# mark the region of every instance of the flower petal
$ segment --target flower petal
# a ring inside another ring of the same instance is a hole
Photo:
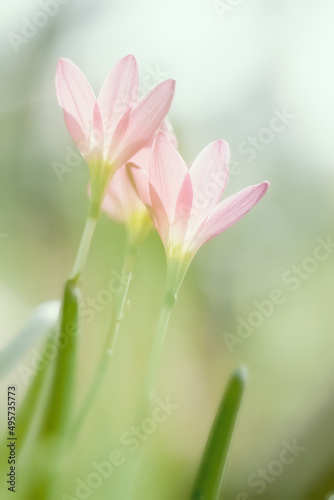
[[[174,241],[175,245],[182,244],[188,244],[184,241],[190,217],[192,211],[193,195],[193,189],[191,177],[188,171],[184,178],[182,185],[180,189],[178,198],[176,204],[175,216],[173,225],[174,227]]]
[[[125,166],[121,166],[115,173],[108,188],[103,204],[102,209],[114,220],[125,223],[131,216],[135,212],[142,209],[145,210],[144,206],[138,197],[131,183]]]
[[[132,185],[141,201],[148,207],[151,207],[151,202],[149,186],[149,176],[147,171],[133,163],[127,163],[126,166],[127,172],[130,182]]]
[[[193,214],[197,220],[203,220],[218,203],[222,195],[226,185],[228,177],[228,162],[230,158],[230,150],[228,145],[225,141],[219,140],[211,143],[203,149],[194,162],[190,170],[194,194],[193,205]]]
[[[90,132],[86,131],[84,132],[82,128],[79,124],[73,117],[73,116],[69,114],[64,110],[64,120],[67,128],[73,140],[77,146],[83,156],[86,158],[87,152],[90,153]]]
[[[107,140],[111,138],[114,131],[119,121],[126,111],[137,101],[139,82],[138,68],[136,58],[132,55],[128,55],[116,63],[106,78],[98,96],[98,103],[102,114]]]
[[[141,149],[130,159],[129,163],[133,163],[133,164],[137,165],[146,172],[148,173],[150,160],[152,153],[152,147],[145,147]]]
[[[57,64],[56,79],[56,91],[59,104],[63,108],[65,116],[65,122],[72,137],[80,149],[80,143],[89,143],[89,138],[92,125],[94,108],[96,101],[94,94],[88,82],[78,67],[69,60],[65,59],[60,59]]]
[[[162,123],[159,128],[163,133],[164,131],[171,141],[173,145],[177,150],[178,146],[178,141],[175,134],[173,126],[168,117],[166,117],[164,121]]]
[[[97,157],[103,157],[104,139],[104,130],[102,118],[100,110],[97,101],[94,106],[92,126],[90,134],[89,146],[89,150],[85,156],[87,157],[91,154]]]
[[[155,140],[154,146],[149,168],[149,177],[150,181],[162,202],[171,224],[176,216],[175,215],[180,191],[185,177],[188,173],[188,169],[182,157],[176,150],[167,136],[164,132],[159,132]]]
[[[149,189],[151,204],[148,208],[151,218],[155,226],[166,249],[170,241],[170,222],[164,206],[162,201],[154,186],[150,182]]]
[[[193,247],[197,250],[205,243],[231,226],[241,218],[258,203],[267,191],[269,184],[267,181],[260,184],[250,186],[235,194],[229,197],[217,205],[217,206],[204,221],[193,239]]]
[[[125,163],[139,150],[147,145],[165,117],[168,113],[174,94],[175,80],[166,80],[157,86],[124,114],[117,126],[109,149],[108,156],[109,161],[120,165]]]

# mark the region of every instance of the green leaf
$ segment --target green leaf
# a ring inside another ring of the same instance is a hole
[[[58,497],[59,480],[63,455],[68,435],[68,431],[72,415],[75,392],[76,360],[77,356],[78,332],[79,292],[77,285],[77,278],[66,281],[59,327],[51,340],[57,348],[57,355],[53,361],[53,370],[51,384],[46,405],[35,440],[34,449],[38,450],[32,455],[30,482],[26,498],[41,498],[49,499]],[[44,462],[42,457],[47,457]],[[38,474],[33,473],[38,469]]]
[[[78,291],[76,279],[66,281],[64,293],[62,311],[59,332],[55,342],[58,348],[53,377],[52,385],[49,396],[49,402],[42,430],[43,434],[60,434],[65,430],[68,424],[72,408],[75,390],[75,380],[78,327],[78,314],[79,306]]]
[[[193,500],[217,500],[220,492],[223,476],[227,460],[234,428],[239,410],[246,379],[246,371],[243,367],[233,372],[219,407],[208,438],[195,483],[191,498]]]
[[[0,379],[6,376],[15,366],[19,361],[39,340],[46,338],[47,334],[55,323],[59,315],[60,303],[59,301],[53,301],[51,302],[43,303],[36,308],[27,322],[10,343],[0,353]]]

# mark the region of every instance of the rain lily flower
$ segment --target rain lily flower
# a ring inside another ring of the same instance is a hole
[[[257,204],[267,191],[268,182],[250,186],[220,202],[228,179],[228,163],[230,156],[229,147],[225,141],[219,140],[211,143],[201,152],[189,169],[184,161],[164,132],[159,132],[155,140],[148,173],[132,165],[131,172],[132,181],[143,202],[148,208],[150,214],[164,245],[167,255],[169,290],[175,293],[180,285],[191,260],[202,245],[221,233],[235,223]]]
[[[129,170],[129,175],[143,202],[147,207],[164,245],[167,258],[167,278],[166,291],[155,333],[148,362],[145,384],[145,391],[148,401],[153,401],[157,376],[159,369],[170,316],[181,284],[191,261],[201,246],[231,226],[247,213],[264,195],[268,187],[267,182],[248,187],[220,202],[228,179],[228,163],[230,156],[229,148],[226,142],[219,140],[211,143],[201,152],[189,169],[184,161],[164,132],[159,132],[154,142],[148,173],[132,164]]]
[[[109,185],[102,205],[102,209],[109,217],[117,222],[124,224],[127,230],[129,242],[138,246],[153,225],[146,206],[140,199],[129,178],[127,165],[122,165],[115,173]],[[150,157],[152,153],[153,139],[150,145],[143,148],[131,158],[130,162],[144,170],[148,174]],[[164,120],[159,130],[166,132],[174,145],[178,144],[172,126],[168,120]],[[148,175],[147,177],[147,185],[148,187]]]
[[[120,60],[109,73],[96,99],[88,82],[80,70],[70,61],[66,59],[59,59],[56,75],[56,88],[59,104],[63,108],[66,125],[76,145],[88,163],[90,171],[92,196],[91,201],[91,216],[97,218],[101,204],[113,174],[142,148],[149,144],[169,110],[174,93],[175,81],[167,80],[158,85],[145,96],[138,101],[138,93],[139,81],[137,63],[133,55],[129,55]]]
[[[128,241],[138,245],[145,236],[152,226],[152,223],[147,209],[138,196],[128,176],[126,166],[122,165],[115,173],[108,188],[102,205],[102,209],[109,217],[117,222],[124,224],[126,228],[128,236]],[[143,169],[147,168],[149,159],[151,152],[151,148],[143,148],[133,157],[133,161]]]

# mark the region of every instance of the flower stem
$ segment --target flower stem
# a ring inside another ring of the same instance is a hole
[[[107,336],[104,354],[113,354],[117,343],[119,332],[121,322],[125,315],[127,298],[129,287],[132,277],[133,271],[137,256],[138,248],[134,246],[128,246],[124,259],[124,262],[122,272],[122,276],[126,276],[126,281],[121,290],[117,295],[115,299],[115,306],[112,315],[109,331]]]
[[[62,313],[59,336],[58,340],[59,346],[55,369],[53,376],[52,386],[49,403],[45,417],[44,424],[42,431],[43,435],[61,432],[68,430],[68,424],[70,416],[73,399],[75,383],[75,374],[77,343],[77,338],[79,331],[78,319],[79,315],[78,283],[80,275],[84,268],[97,221],[97,219],[89,215],[87,218],[71,277],[66,283],[64,292]]]
[[[88,216],[82,237],[80,243],[73,270],[72,269],[71,279],[75,280],[83,270],[87,259],[92,237],[93,236],[97,221],[97,218],[90,216]]]
[[[41,473],[36,477],[32,477],[28,498],[42,498],[47,499],[51,498],[57,484],[57,478],[64,448],[69,436],[70,424],[76,385],[75,378],[76,373],[77,341],[79,330],[79,308],[78,283],[86,262],[97,221],[97,214],[90,209],[80,244],[71,277],[66,283],[65,287],[58,331],[54,341],[57,351],[48,402],[43,417],[36,444],[40,449],[40,454],[48,456],[48,465],[44,467],[42,463],[37,466]]]
[[[59,336],[59,346],[54,375],[50,401],[44,424],[44,433],[60,431],[67,428],[72,405],[75,383],[75,373],[77,342],[77,338],[79,331],[79,324],[78,326],[79,314],[78,283],[80,275],[84,268],[97,221],[97,218],[88,215],[75,262],[71,278],[66,282],[63,301],[63,305]]]
[[[171,314],[177,298],[178,291],[182,283],[192,258],[192,256],[185,255],[183,260],[168,253],[167,256],[167,280],[166,291],[159,317],[154,337],[149,360],[145,383],[145,395],[147,402],[152,401],[155,394],[155,384],[165,342],[166,334]]]
[[[155,393],[155,384],[161,359],[166,337],[166,334],[170,318],[176,299],[176,294],[172,291],[166,291],[163,303],[160,313],[151,349],[145,383],[145,391],[146,397],[149,401],[153,400]]]
[[[138,248],[135,246],[129,245],[126,251],[122,272],[122,276],[126,275],[126,281],[117,295],[115,299],[115,307],[112,313],[112,318],[108,333],[106,342],[95,376],[77,417],[73,423],[71,435],[74,439],[82,425],[93,402],[98,392],[99,387],[108,368],[110,357],[115,351],[117,341],[119,333],[121,322],[125,314],[126,305],[129,286],[132,278],[133,270],[138,252]]]

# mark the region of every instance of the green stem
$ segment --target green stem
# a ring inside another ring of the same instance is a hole
[[[155,393],[155,384],[162,356],[163,349],[165,344],[166,335],[170,318],[176,299],[176,294],[172,291],[167,291],[163,303],[160,313],[151,349],[145,383],[145,391],[146,397],[149,401],[153,400]]]
[[[40,397],[40,393],[46,377],[47,369],[51,365],[48,363],[47,367],[36,374],[30,387],[20,410],[21,422],[20,431],[21,439],[20,443],[22,447],[22,440],[25,439],[29,431],[30,423],[32,419],[34,409],[38,403]],[[72,282],[71,287],[75,286],[76,279],[78,275],[83,269],[88,253],[91,241],[97,220],[92,217],[88,217],[86,223],[79,247],[72,274]],[[59,365],[56,369],[53,383],[53,387],[56,391],[59,386],[59,376],[66,375],[62,367],[62,362],[59,363],[60,356],[58,351],[56,363]],[[59,346],[68,342],[69,335],[65,332],[65,328],[68,329],[69,325],[62,324],[58,340],[57,341]],[[53,414],[54,406],[61,402],[61,396],[54,398],[52,395],[51,404],[48,413],[52,419],[56,418]],[[64,311],[67,306],[67,301],[73,290],[69,293],[69,281],[66,285],[64,295],[63,306],[63,324],[64,322]],[[57,335],[53,333],[49,335],[46,344],[46,349],[50,346],[58,346],[55,342]],[[71,349],[75,347],[72,345],[67,349],[59,347],[58,350],[65,349],[66,356]],[[90,213],[93,211],[90,207]],[[46,416],[46,421],[49,419]]]
[[[166,338],[166,335],[172,311],[177,298],[175,293],[167,289],[160,312],[151,348],[144,386],[144,398],[139,400],[137,411],[137,420],[141,421],[149,415],[151,405],[153,401],[156,389],[156,382]],[[144,444],[143,442],[136,461],[132,464],[133,470],[131,471],[132,481],[127,481],[127,498],[135,498],[138,492],[138,485],[144,469],[146,458]]]
[[[135,246],[128,246],[126,252],[122,271],[122,275],[126,276],[126,282],[121,291],[116,295],[115,302],[115,306],[112,312],[112,316],[103,356],[106,354],[112,354],[114,353],[119,333],[120,325],[125,313],[128,292],[133,273],[134,267],[139,249]]]
[[[142,420],[148,416],[156,391],[156,386],[159,369],[165,344],[166,336],[171,315],[177,299],[177,293],[182,283],[190,263],[192,256],[186,256],[183,260],[178,256],[174,256],[167,252],[167,272],[166,289],[155,332],[152,343],[144,385],[144,398],[139,400],[139,404],[137,409],[138,415],[138,421]],[[146,459],[143,445],[138,458],[138,463],[135,465],[136,469],[133,473],[133,481],[128,483],[129,489],[128,498],[134,498],[137,494],[138,484]]]
[[[71,427],[69,445],[72,444],[78,434],[87,415],[96,396],[99,387],[101,383],[109,365],[107,356],[103,356],[101,360],[95,373],[94,379],[90,386],[89,390],[81,407],[79,413],[75,419],[73,424]]]
[[[67,427],[72,407],[75,383],[76,352],[77,348],[79,304],[77,285],[80,275],[84,268],[97,221],[98,220],[90,215],[87,219],[82,237],[80,243],[71,278],[66,283],[64,293],[60,325],[60,329],[57,341],[58,349],[49,402],[42,429],[42,434],[56,434],[64,431]],[[93,213],[91,206],[89,214]]]
[[[86,262],[97,219],[97,213],[91,206],[79,247],[71,277],[66,283],[65,287],[58,335],[56,336],[55,341],[57,352],[48,403],[42,421],[36,446],[41,449],[34,455],[37,461],[31,464],[40,471],[37,477],[33,476],[27,498],[38,498],[51,499],[54,495],[61,459],[65,444],[68,438],[70,421],[75,393],[75,381],[79,310],[78,283]],[[40,462],[40,455],[47,456],[47,465]]]
[[[71,275],[71,279],[74,280],[78,277],[83,270],[87,259],[90,246],[91,242],[97,222],[97,218],[90,215],[87,219],[83,234],[80,243],[79,248]]]
[[[110,326],[105,345],[95,376],[77,417],[74,422],[71,433],[72,438],[75,438],[81,427],[98,392],[98,389],[101,383],[109,365],[110,356],[114,353],[119,333],[121,322],[125,314],[126,305],[128,292],[138,251],[137,246],[128,246],[125,256],[122,274],[126,276],[126,282],[118,293],[115,299],[115,307],[112,313],[112,317]]]
[[[184,255],[183,258],[167,253],[167,280],[166,291],[159,317],[151,349],[145,383],[145,395],[147,401],[152,401],[155,394],[155,383],[160,365],[166,337],[169,322],[171,314],[177,298],[177,294],[192,259],[192,255]]]

